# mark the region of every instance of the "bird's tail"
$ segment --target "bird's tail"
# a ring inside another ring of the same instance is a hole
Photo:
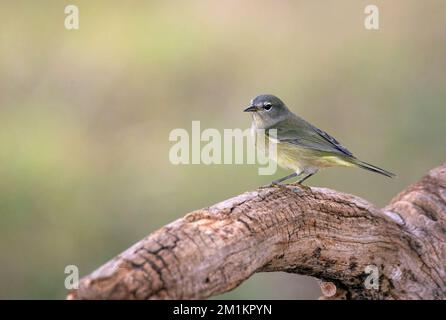
[[[386,176],[390,178],[397,176],[393,173],[375,166],[368,163],[362,161],[358,159],[354,159],[352,162],[358,166],[358,167]]]

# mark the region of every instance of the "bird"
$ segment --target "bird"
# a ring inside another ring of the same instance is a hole
[[[276,144],[277,154],[274,159],[281,168],[293,170],[293,173],[282,178],[273,181],[269,186],[278,186],[283,182],[295,177],[301,177],[296,184],[300,185],[323,168],[339,166],[344,167],[358,167],[388,177],[395,177],[394,173],[365,162],[358,159],[345,147],[333,137],[324,131],[316,127],[292,112],[280,98],[270,94],[263,94],[255,97],[244,111],[252,113],[251,131],[253,134],[264,133],[265,140],[264,144],[255,143],[258,149],[268,149],[269,142]],[[275,129],[273,135],[271,130]]]

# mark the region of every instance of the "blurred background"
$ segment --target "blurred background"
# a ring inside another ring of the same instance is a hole
[[[172,165],[169,161],[169,132],[175,128],[191,129],[191,120],[200,120],[202,128],[248,128],[251,118],[241,110],[259,93],[273,93],[282,98],[295,112],[336,137],[360,158],[397,173],[397,179],[391,180],[364,171],[340,168],[323,171],[310,180],[310,185],[325,186],[364,197],[379,206],[384,206],[397,192],[446,160],[445,127],[446,109],[446,29],[444,17],[445,1],[372,1],[380,10],[380,31],[369,31],[364,28],[364,8],[370,1],[131,1],[1,1],[0,16],[0,287],[0,298],[34,298],[61,299],[65,297],[65,265],[78,265],[82,277],[149,233],[195,209],[207,206],[269,182],[288,173],[280,169],[274,177],[257,175],[257,165]],[[314,279],[285,273],[256,274],[235,290],[217,298],[316,299],[320,292]],[[78,5],[80,12],[80,30],[64,29],[64,7],[69,4]]]

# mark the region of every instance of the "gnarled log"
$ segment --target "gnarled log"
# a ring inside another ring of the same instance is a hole
[[[277,188],[263,188],[240,195],[210,207],[192,212],[149,235],[80,281],[79,288],[70,292],[68,299],[193,299],[210,297],[233,289],[256,272],[271,271],[283,271],[313,276],[321,279],[321,286],[327,298],[368,299],[446,299],[446,164],[436,169],[395,197],[387,207],[380,209],[358,197],[324,188],[303,188],[293,185]],[[377,270],[379,289],[364,285],[370,275],[366,270],[371,266]]]

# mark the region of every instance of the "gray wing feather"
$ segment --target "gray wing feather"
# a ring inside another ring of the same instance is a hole
[[[268,129],[277,129],[277,139],[281,142],[285,142],[297,145],[303,147],[320,151],[329,152],[354,158],[353,154],[348,149],[343,146],[333,137],[302,119],[296,116],[293,117],[293,118],[281,121]]]
[[[313,126],[312,126],[315,131],[322,137],[329,142],[340,151],[346,155],[353,157],[353,154],[346,148],[339,143],[335,138],[331,136],[327,133]]]

